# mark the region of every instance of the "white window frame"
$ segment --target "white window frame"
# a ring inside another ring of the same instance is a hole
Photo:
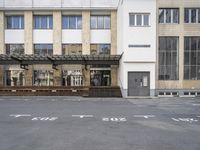
[[[150,27],[150,15],[152,14],[148,13],[129,13],[129,26],[132,27]],[[137,16],[140,15],[141,15],[141,20],[142,18],[141,22],[141,25],[137,25]],[[148,21],[148,25],[144,25],[144,16],[147,15],[148,15],[148,19],[149,17]],[[131,25],[130,22],[130,16],[133,15],[134,15],[134,25]]]
[[[188,24],[199,24],[199,14],[200,8],[184,8],[189,10],[189,21],[190,22],[186,23],[184,19],[184,23]],[[192,9],[196,9],[196,22],[194,23],[192,23]]]
[[[159,20],[159,24],[179,24],[180,20],[180,13],[179,8],[159,8],[159,10],[163,10],[164,12],[164,22],[160,22]],[[173,22],[174,16],[173,10],[175,9],[178,9],[178,23]],[[169,23],[166,22],[167,17],[166,16],[166,11],[167,9],[171,9],[170,10],[171,19]]]

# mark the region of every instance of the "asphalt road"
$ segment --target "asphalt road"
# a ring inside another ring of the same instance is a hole
[[[0,97],[0,150],[200,150],[200,99],[196,98],[174,98],[152,99],[117,99],[95,98],[65,97]]]

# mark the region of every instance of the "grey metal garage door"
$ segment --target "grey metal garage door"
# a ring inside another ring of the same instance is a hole
[[[128,72],[128,96],[149,96],[150,94],[150,72]]]

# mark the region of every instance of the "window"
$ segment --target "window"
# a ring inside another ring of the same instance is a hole
[[[62,19],[62,28],[65,29],[82,29],[82,17],[80,16],[63,16]]]
[[[51,15],[50,16],[38,15],[39,16],[34,16],[34,29],[52,29],[53,27],[53,19]]]
[[[7,19],[7,29],[24,29],[24,16],[8,16],[6,17]]]
[[[185,44],[184,42],[184,79],[187,80],[200,80],[200,37],[185,37],[184,40]]]
[[[142,14],[130,13],[129,16],[129,25],[132,26],[149,26],[149,20],[150,14]]]
[[[111,21],[110,16],[91,16],[91,29],[110,29],[111,23]]]
[[[63,44],[62,49],[63,53],[62,51],[63,55],[82,55],[82,44]]]
[[[200,8],[185,8],[185,18],[184,16],[185,20],[184,18],[185,22],[186,23],[200,23]]]
[[[33,82],[34,86],[53,86],[53,71],[47,70],[34,70],[34,80]]]
[[[178,80],[178,59],[179,39],[178,37],[159,37],[159,80]]]
[[[18,55],[24,54],[24,44],[6,44],[6,54],[9,55],[17,54]]]
[[[91,51],[91,55],[110,55],[111,48],[110,44],[91,44],[91,49],[90,47]]]
[[[61,85],[66,86],[82,86],[83,84],[83,79],[82,70],[63,70],[63,82],[62,82],[63,84]]]
[[[48,55],[53,55],[53,45],[51,44],[35,44],[34,47],[34,54],[43,56]]]
[[[5,85],[8,86],[23,86],[25,82],[24,75],[24,71],[22,70],[6,70],[5,73]]]
[[[170,24],[178,24],[179,22],[179,9],[177,8],[160,8],[159,11],[159,23]]]
[[[92,68],[90,72],[90,76],[91,82],[90,81],[91,86],[110,86],[111,84],[111,73],[109,69],[110,68]]]

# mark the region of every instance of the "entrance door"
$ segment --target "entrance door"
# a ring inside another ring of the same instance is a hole
[[[128,72],[128,96],[150,96],[150,73],[148,72]]]

